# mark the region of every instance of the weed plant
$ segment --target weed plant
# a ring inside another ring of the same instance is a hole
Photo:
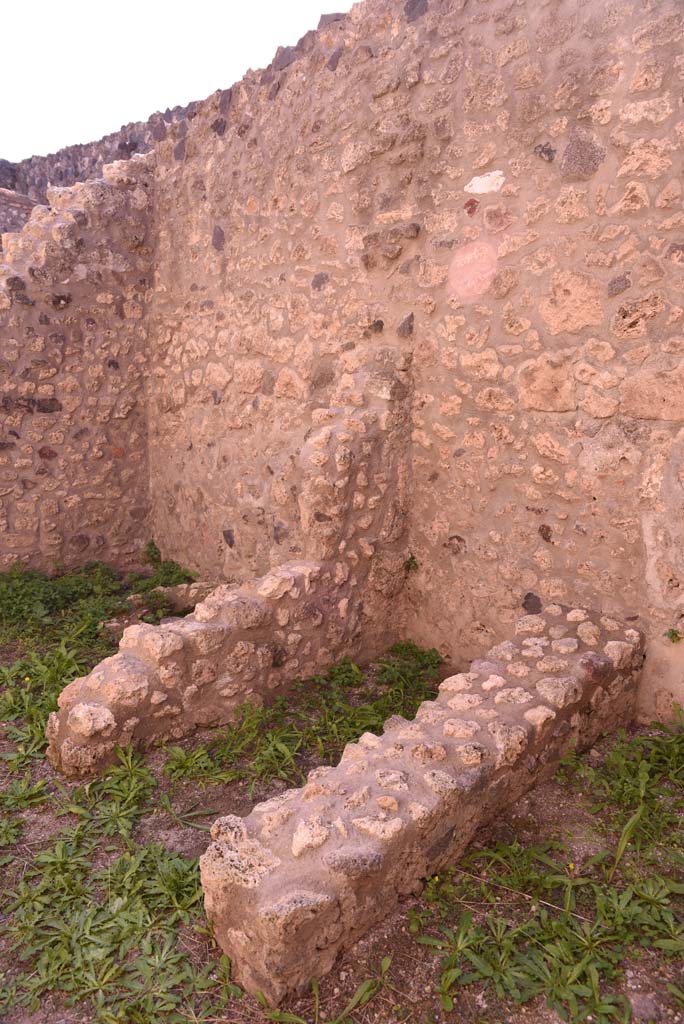
[[[630,1002],[618,991],[626,957],[637,958],[649,949],[680,967],[684,959],[684,729],[657,727],[649,735],[630,738],[620,735],[598,767],[575,755],[567,758],[561,773],[563,780],[589,798],[588,806],[603,848],[580,864],[573,863],[568,847],[550,842],[523,847],[517,842],[476,850],[464,858],[458,867],[432,878],[426,887],[421,908],[410,913],[409,926],[417,942],[432,949],[440,958],[438,991],[444,1011],[454,1010],[460,988],[483,983],[505,1004],[523,1004],[539,996],[565,1021],[604,1024],[631,1021]],[[684,989],[676,980],[666,985],[672,1003],[684,1006]]]
[[[278,779],[291,784],[302,784],[306,770],[314,765],[336,763],[346,744],[355,741],[365,732],[381,733],[385,720],[396,714],[411,719],[422,702],[433,697],[441,658],[435,650],[422,650],[410,642],[392,646],[387,657],[378,662],[371,680],[352,661],[346,660],[335,666],[325,675],[295,686],[287,697],[279,697],[266,708],[244,705],[237,710],[235,723],[222,731],[209,743],[187,749],[179,746],[170,747],[165,771],[174,781],[191,780],[204,784],[247,780],[252,795],[257,784],[267,785]]]
[[[126,595],[192,578],[149,547],[150,576],[125,579],[96,562],[56,577],[17,569],[0,576],[0,643],[18,648],[20,660],[0,670],[0,720],[5,723],[0,782],[0,1020],[19,1011],[39,1014],[46,1021],[61,1018],[65,1002],[96,1024],[172,1024],[263,1019],[294,1024],[341,1024],[367,1017],[372,1000],[407,999],[389,957],[343,1001],[341,1011],[324,1013],[318,983],[313,981],[310,1012],[271,1011],[245,999],[231,977],[231,963],[215,946],[203,912],[197,860],[139,838],[141,822],[153,816],[180,829],[203,829],[215,813],[202,799],[177,808],[175,785],[245,782],[251,790],[300,783],[311,766],[335,762],[346,745],[367,731],[378,733],[389,716],[412,717],[422,701],[432,697],[441,665],[438,653],[398,644],[366,674],[349,659],[263,708],[241,707],[234,723],[205,744],[168,748],[163,769],[173,791],[166,792],[144,759],[128,750],[119,751],[117,764],[96,781],[68,786],[43,769],[44,728],[61,688],[113,649],[100,623],[127,608]],[[665,987],[671,1007],[684,1009],[684,985],[676,970],[684,958],[684,721],[669,729],[655,727],[643,736],[618,735],[601,761],[569,755],[561,770],[562,785],[573,788],[591,823],[592,854],[575,864],[569,846],[548,839],[524,846],[518,840],[473,850],[460,864],[428,880],[422,898],[408,916],[409,933],[436,962],[438,1012],[426,997],[410,1008],[394,1003],[392,1020],[459,1019],[459,992],[477,984],[496,1001],[486,1024],[516,1018],[516,1006],[541,998],[565,1021],[603,1024],[628,1023],[631,1013],[621,982],[626,961],[656,955],[666,971]],[[29,830],[44,820],[48,831],[40,838],[25,843]]]

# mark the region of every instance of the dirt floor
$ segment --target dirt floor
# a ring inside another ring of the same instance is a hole
[[[431,949],[417,943],[409,931],[408,914],[421,909],[421,898],[413,898],[342,957],[334,972],[320,982],[320,1022],[335,1021],[360,984],[376,975],[383,957],[392,958],[387,983],[367,1005],[352,1014],[357,1024],[388,1024],[401,1021],[429,1024],[508,1024],[522,1019],[530,1024],[557,1024],[564,1019],[546,1006],[543,996],[521,1007],[497,999],[491,988],[480,983],[459,990],[454,1011],[442,1011],[436,991],[440,962]],[[598,852],[601,844],[594,831],[595,822],[586,801],[563,782],[552,780],[536,788],[492,828],[481,831],[473,845],[487,847],[516,840],[523,845],[558,839],[570,848],[572,860],[579,865]],[[684,1023],[684,1009],[677,1008],[667,990],[667,982],[683,981],[683,964],[666,960],[654,951],[642,951],[624,964],[624,981],[613,989],[626,995],[636,1024],[659,1022]],[[217,813],[246,814],[254,803],[286,788],[280,779],[249,794],[246,782],[200,787],[191,781],[173,785],[162,772],[165,755],[157,750],[148,759],[161,791],[172,795],[177,814],[203,807]],[[157,810],[143,817],[133,835],[139,845],[153,840],[186,857],[201,855],[208,841],[206,832],[176,824],[167,813]],[[24,834],[13,850],[13,861],[7,872],[15,880],[25,863],[62,831],[65,822],[48,804],[23,812]],[[59,998],[46,998],[33,1014],[19,1007],[0,1018],[3,1024],[91,1024],[92,1015],[88,1005],[66,1007]],[[229,1024],[265,1022],[270,1019],[253,999],[246,996],[220,1012],[214,1019]],[[206,939],[187,927],[180,940],[190,960],[202,965],[219,954]],[[315,1019],[312,998],[289,1001],[281,1010],[313,1023]],[[45,762],[36,766],[34,779],[45,779],[52,788],[61,782]],[[0,961],[6,969],[11,967],[14,952],[0,936]],[[600,763],[605,743],[593,751],[591,757]],[[0,755],[10,749],[7,742],[0,744]]]

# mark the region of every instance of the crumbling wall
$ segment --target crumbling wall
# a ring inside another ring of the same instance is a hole
[[[301,516],[310,560],[282,562],[263,576],[240,585],[220,585],[184,619],[166,621],[160,626],[134,626],[125,630],[118,654],[103,661],[87,676],[70,683],[59,697],[59,710],[51,716],[48,731],[50,760],[63,772],[75,775],[93,773],[114,759],[116,747],[130,743],[138,747],[189,734],[199,726],[222,724],[234,719],[236,708],[247,702],[262,702],[300,678],[308,678],[346,655],[366,660],[401,634],[401,616],[396,605],[404,574],[402,553],[405,513],[406,385],[386,370],[367,381],[365,393],[358,376],[355,381],[356,406],[346,410],[323,410],[298,453]]]
[[[148,157],[107,167],[104,179],[49,192],[49,207],[37,206],[21,233],[4,235],[0,285],[0,570],[17,560],[48,569],[57,564],[73,565],[94,557],[123,566],[135,560],[148,534],[146,415],[143,392],[146,332],[143,306],[152,275],[147,230],[153,186]]]
[[[211,98],[159,146],[158,289],[154,302],[151,353],[152,492],[156,533],[197,565],[236,578],[307,550],[299,512],[297,450],[315,410],[331,405],[350,365],[370,365],[388,349],[395,363],[412,361],[412,479],[406,555],[415,556],[406,594],[408,634],[462,660],[499,637],[522,607],[532,610],[545,600],[602,602],[607,611],[637,615],[655,641],[650,664],[664,710],[684,685],[677,652],[659,640],[683,612],[679,458],[684,402],[682,362],[682,79],[682,12],[673,1],[585,5],[576,0],[486,4],[461,0],[368,0],[278,55],[270,68]]]
[[[227,724],[234,719],[237,708],[246,703],[261,703],[297,679],[323,670],[346,649],[357,625],[358,607],[350,602],[351,584],[337,573],[334,565],[290,563],[242,587],[220,586],[186,618],[167,620],[162,627],[135,625],[125,630],[119,653],[98,665],[92,673],[69,684],[59,698],[59,710],[51,715],[48,727],[49,758],[64,774],[79,776],[99,770],[114,760],[116,748],[131,743],[138,748],[187,735],[200,726]]]
[[[171,557],[182,558],[203,573],[222,571],[228,580],[242,581],[290,559],[339,558],[358,581],[354,599],[376,607],[366,618],[365,646],[371,650],[373,635],[392,640],[402,621],[395,597],[402,584],[408,495],[409,404],[412,386],[410,360],[395,329],[402,316],[381,313],[373,288],[347,249],[353,232],[337,159],[339,126],[311,104],[303,67],[293,82],[274,71],[252,74],[234,90],[211,97],[192,121],[179,126],[157,147],[156,286],[151,305],[149,409],[153,531]],[[382,423],[398,415],[392,434],[365,465],[349,443],[332,458],[320,450],[332,428],[362,436],[372,422]],[[299,67],[292,52],[279,55],[277,66]],[[306,38],[297,55],[314,53],[312,37]],[[335,21],[323,33],[337,31]]]
[[[465,656],[498,635],[522,604],[534,611],[540,600],[587,601],[640,617],[655,640],[682,615],[681,451],[684,410],[681,296],[684,283],[682,186],[684,30],[680,6],[661,1],[644,5],[566,2],[516,5],[432,5],[404,41],[424,69],[411,97],[397,90],[395,104],[424,136],[425,154],[420,165],[431,201],[424,233],[427,244],[411,275],[431,274],[433,308],[417,319],[414,431],[411,546],[420,567],[411,579],[410,634]],[[654,642],[646,676],[663,687],[663,668]],[[660,695],[665,708],[670,688],[684,698],[681,666]],[[429,39],[431,29],[450,41],[442,50]]]
[[[162,113],[155,113],[145,122],[130,123],[96,141],[69,146],[47,156],[32,156],[16,163],[0,160],[0,187],[13,189],[41,203],[46,201],[48,185],[66,187],[78,182],[102,177],[104,165],[151,151],[157,141],[165,137],[168,124],[193,115],[196,104],[192,103],[185,107],[177,106]]]
[[[684,616],[680,459],[684,413],[682,318],[684,215],[682,188],[684,27],[676,0],[630,2],[431,0],[365,0],[348,15],[323,18],[319,30],[278,53],[272,65],[196,106],[191,117],[168,126],[155,147],[154,284],[141,330],[147,331],[150,529],[166,553],[210,575],[241,583],[289,560],[321,561],[321,537],[356,576],[355,600],[369,600],[368,626],[389,642],[399,629],[423,644],[435,644],[457,664],[501,637],[522,607],[532,612],[545,601],[583,602],[638,621],[650,638],[644,714],[684,700],[683,655],[662,636]],[[316,474],[308,457],[316,438],[379,414],[373,395],[378,388],[392,394],[401,422],[367,472],[351,473],[323,454]],[[141,474],[126,500],[143,510],[148,486]],[[388,517],[381,529],[374,511],[379,502]]]

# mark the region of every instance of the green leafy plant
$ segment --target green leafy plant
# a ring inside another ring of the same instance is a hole
[[[350,1019],[351,1014],[367,1005],[381,990],[389,985],[388,974],[391,964],[391,957],[384,957],[376,975],[363,981],[357,988],[352,996],[339,1014],[324,1024],[351,1024]],[[258,995],[259,1002],[265,1008],[265,1019],[280,1024],[323,1024],[320,1012],[320,993],[317,979],[312,980],[313,1007],[314,1018],[310,1023],[304,1018],[295,1014],[284,1011],[268,1009],[267,1002],[262,994]]]
[[[393,646],[387,657],[379,660],[371,679],[351,661],[345,660],[321,677],[295,685],[292,700],[280,697],[264,708],[247,705],[237,709],[235,723],[217,734],[211,742],[188,749],[178,746],[169,747],[165,771],[175,782],[190,779],[205,783],[224,783],[242,779],[248,782],[251,794],[259,784],[265,786],[277,779],[299,785],[304,779],[304,767],[313,763],[331,763],[338,759],[346,744],[355,741],[366,731],[381,733],[386,720],[393,715],[412,717],[421,703],[434,695],[441,658],[436,651],[425,651],[409,642]]]
[[[440,958],[439,994],[443,1010],[452,1011],[458,988],[475,984],[491,988],[499,1000],[519,1005],[541,996],[560,1017],[575,1024],[589,1019],[599,1024],[630,1020],[630,1008],[624,995],[616,990],[625,958],[646,946],[666,958],[681,958],[684,946],[684,860],[679,852],[684,846],[681,805],[684,782],[684,731],[657,725],[649,734],[630,738],[623,734],[614,741],[601,765],[591,765],[573,753],[565,762],[561,776],[593,799],[591,809],[607,846],[579,867],[570,860],[570,851],[558,842],[524,846],[516,840],[471,852],[460,865],[428,880],[421,905],[409,914],[409,929],[419,943],[433,950]],[[672,875],[644,871],[644,863],[671,864]],[[477,914],[462,909],[472,905],[482,908]],[[677,999],[676,985],[668,992]],[[667,829],[667,845],[661,844]]]

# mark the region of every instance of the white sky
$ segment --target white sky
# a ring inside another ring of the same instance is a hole
[[[34,0],[30,5],[1,0],[0,37],[2,96],[0,103],[0,157],[14,162],[33,155],[45,155],[68,145],[96,140],[130,122],[145,120],[154,112],[204,98],[219,88],[228,88],[249,69],[268,66],[278,46],[293,45],[308,30],[316,27],[321,13],[348,12],[353,0],[113,0],[107,3],[95,0]]]

